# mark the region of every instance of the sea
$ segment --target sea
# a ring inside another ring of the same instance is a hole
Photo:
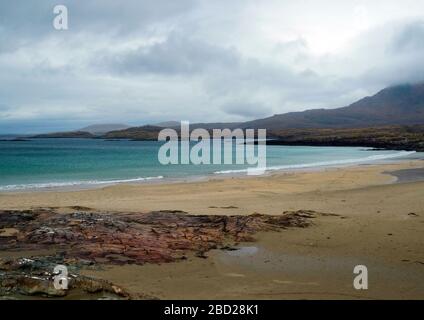
[[[0,192],[9,191],[48,190],[59,188],[81,188],[110,185],[122,183],[146,183],[203,179],[233,175],[244,175],[249,167],[256,167],[248,164],[229,164],[225,165],[209,164],[196,165],[192,164],[184,164],[162,165],[158,159],[158,151],[164,142],[154,141],[107,140],[97,139],[30,139],[22,141],[7,141],[3,139],[0,143]],[[410,151],[375,150],[363,147],[319,147],[297,146],[267,146],[266,150],[267,162],[267,172],[278,170],[290,171],[361,164],[383,163],[402,159],[424,159],[424,153],[418,153]]]

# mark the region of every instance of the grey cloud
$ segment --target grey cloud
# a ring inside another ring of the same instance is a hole
[[[41,1],[37,0],[15,0],[0,2],[0,26],[14,32],[25,33],[35,35],[53,31],[52,22],[54,16],[53,9],[58,4],[65,5],[68,9],[70,26],[77,31],[95,29],[98,31],[119,28],[123,31],[127,31],[144,27],[152,23],[157,23],[182,14],[196,7],[196,2],[193,0],[181,0],[177,1],[159,0],[155,1],[143,0],[126,0],[125,4],[118,1],[110,0],[45,0]]]
[[[0,44],[0,52],[11,51],[22,46],[29,46],[40,41],[46,37],[60,38],[74,36],[79,34],[90,33],[103,35],[108,33],[111,37],[120,38],[133,36],[141,32],[152,33],[164,23],[174,24],[181,15],[191,11],[196,7],[196,0],[180,0],[176,1],[160,0],[153,1],[147,0],[126,0],[125,3],[113,0],[45,0],[41,1],[35,0],[0,1],[0,36],[2,40]],[[54,17],[53,9],[58,4],[65,5],[68,9],[69,30],[62,32],[55,30],[52,25]]]
[[[239,62],[239,57],[234,50],[224,48],[198,40],[189,38],[174,32],[169,35],[165,41],[148,46],[140,47],[137,49],[124,52],[119,54],[111,53],[101,56],[93,63],[100,69],[107,67],[114,72],[128,74],[138,74],[149,73],[169,75],[176,74],[190,74],[202,72],[212,67],[231,68],[235,67]]]
[[[30,130],[31,122],[38,130],[43,121],[51,123],[51,128],[58,128],[61,121],[68,127],[110,120],[137,124],[173,119],[187,119],[191,121],[228,121],[248,119],[316,107],[339,107],[396,82],[418,81],[423,78],[424,32],[423,19],[388,22],[381,27],[361,33],[344,52],[321,55],[314,53],[302,32],[291,32],[287,26],[276,28],[263,17],[257,20],[243,16],[246,6],[255,16],[257,7],[259,12],[264,2],[242,1],[215,1],[211,2],[191,0],[128,0],[124,3],[111,0],[64,0],[59,2],[68,6],[70,29],[64,33],[52,29],[53,7],[58,1],[17,0],[0,2],[0,113],[6,117],[0,120],[0,126],[9,130],[20,123]],[[271,33],[271,39],[260,29],[264,24]],[[281,1],[281,19],[284,20],[285,4]]]
[[[388,48],[392,54],[401,53],[412,53],[416,51],[424,51],[424,20],[417,20],[419,21],[414,21],[401,28],[401,30],[396,34],[395,34],[391,43]]]
[[[239,102],[241,103],[234,103],[225,105],[220,109],[230,115],[234,115],[239,116],[246,119],[252,119],[258,117],[264,117],[268,116],[272,114],[272,108],[266,107],[259,103],[257,104],[249,102],[243,102],[245,103]]]
[[[412,82],[420,82],[424,80],[424,66],[421,59],[424,55],[424,19],[417,20],[401,21],[396,22],[391,25],[387,25],[383,28],[377,29],[375,33],[364,39],[364,44],[359,49],[365,51],[363,54],[354,52],[357,59],[357,64],[361,64],[367,66],[360,75],[356,77],[356,86],[360,83],[364,86],[382,87],[401,83]],[[373,60],[373,64],[368,62]]]
[[[279,42],[274,48],[274,54],[282,57],[288,62],[298,63],[303,62],[309,58],[309,48],[307,43],[305,39],[300,38],[290,41],[283,42]]]

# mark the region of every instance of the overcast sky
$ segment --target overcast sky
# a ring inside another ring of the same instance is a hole
[[[424,81],[424,1],[420,0],[275,0],[154,0],[82,0],[1,0],[0,5],[0,132],[28,133],[75,129],[94,123],[126,123],[134,125],[170,120],[185,120],[206,122],[241,121],[292,111],[299,111],[312,108],[332,108],[347,105],[364,96],[372,94],[391,84]],[[69,29],[60,31],[53,29],[53,7],[58,4],[65,4],[69,11]]]

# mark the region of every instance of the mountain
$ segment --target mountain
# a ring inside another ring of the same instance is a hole
[[[378,127],[356,128],[329,128],[323,129],[319,128],[311,129],[293,129],[271,130],[267,131],[268,140],[266,145],[329,146],[343,146],[366,147],[381,149],[400,150],[417,151],[424,152],[424,125],[414,125],[412,126],[390,126]]]
[[[129,128],[129,125],[119,124],[98,124],[96,125],[91,125],[74,131],[60,132],[56,132],[44,134],[40,134],[29,137],[31,138],[93,138],[105,134],[110,131],[117,130],[121,130]]]
[[[151,125],[154,126],[164,128],[169,128],[178,127],[180,126],[180,122],[178,121],[166,121],[158,123]]]
[[[348,106],[335,109],[317,109],[300,112],[294,112],[276,115],[263,119],[246,122],[242,124],[242,128],[263,128],[275,130],[278,129],[301,128],[359,128],[375,126],[398,125],[412,125],[424,123],[424,83],[413,85],[403,85],[391,87],[384,89],[373,96],[364,98]]]
[[[136,127],[132,127],[127,129],[108,132],[100,137],[106,139],[120,139],[143,140],[157,140],[158,135],[159,131],[163,129],[162,127],[147,125],[146,126]]]
[[[207,129],[242,128],[267,129],[267,135],[271,140],[267,144],[294,145],[339,146],[362,146],[378,148],[424,151],[424,82],[423,84],[394,86],[382,90],[373,96],[364,98],[348,106],[335,109],[319,109],[275,115],[271,117],[242,123],[198,123],[190,124],[190,129],[203,128]],[[164,127],[154,126],[144,126],[110,132],[101,137],[106,139],[121,138],[139,140],[156,140],[158,132]],[[178,128],[178,122],[164,123],[170,127]]]
[[[215,129],[237,128],[241,128],[244,123],[242,122],[230,122],[232,123],[226,122],[220,122],[216,123],[190,123],[190,128],[191,130],[201,128],[208,130]]]
[[[189,125],[191,129],[201,128],[210,129],[214,128],[218,129],[229,128],[262,128],[270,130],[276,130],[300,128],[359,128],[394,125],[412,125],[424,123],[424,83],[413,85],[407,84],[389,87],[384,89],[372,96],[364,98],[347,106],[334,109],[313,109],[300,112],[292,112],[283,114],[279,114],[266,118],[240,123],[241,122],[227,123],[194,123]],[[171,121],[158,124],[155,126],[164,127],[179,127],[180,123],[176,121]]]
[[[190,129],[195,129],[199,128],[208,129],[217,129],[234,128],[239,127],[243,123],[241,122],[233,122],[229,123],[223,122],[219,122],[221,123],[190,123]],[[181,122],[177,121],[166,121],[168,122],[163,122],[152,125],[154,126],[164,128],[170,128],[179,129],[181,125]]]
[[[98,124],[94,125],[91,125],[80,129],[77,131],[88,132],[95,135],[99,135],[104,134],[111,131],[121,130],[129,128],[130,126],[123,124]]]
[[[423,150],[424,130],[424,83],[412,85],[408,84],[390,87],[382,90],[373,96],[366,97],[348,106],[335,109],[317,109],[276,115],[267,118],[241,123],[196,123],[190,124],[190,129],[203,128],[208,130],[230,128],[255,129],[262,128],[267,129],[268,138],[276,139],[275,144],[318,145],[354,145],[387,148]],[[138,127],[130,127],[123,125],[97,125],[84,128],[79,131],[48,134],[36,136],[48,138],[59,137],[70,137],[91,138],[96,137],[108,139],[156,140],[158,133],[164,126],[179,129],[180,122],[172,121]],[[361,130],[366,128],[370,130]]]

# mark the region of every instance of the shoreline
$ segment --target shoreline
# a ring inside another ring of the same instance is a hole
[[[75,183],[71,182],[63,182],[64,185],[68,183],[71,185],[57,186],[46,186],[4,190],[0,188],[0,194],[13,194],[45,192],[69,192],[76,191],[93,190],[122,185],[162,185],[186,183],[204,182],[216,180],[221,180],[237,178],[245,178],[266,177],[275,174],[312,172],[319,171],[334,170],[358,166],[381,165],[414,161],[424,161],[424,156],[413,158],[416,152],[405,156],[395,156],[390,158],[365,161],[360,159],[349,161],[345,163],[325,164],[309,164],[295,165],[290,168],[267,167],[264,174],[256,175],[247,175],[247,169],[235,170],[229,170],[229,172],[216,172],[213,174],[195,175],[186,177],[165,177],[161,176],[153,177],[134,178],[112,181],[98,181],[94,182],[88,181],[86,183],[83,181]],[[40,183],[48,185],[49,183]]]
[[[44,192],[20,194],[0,194],[0,209],[55,211],[62,231],[62,220],[76,212],[79,216],[68,226],[73,227],[84,216],[86,220],[98,216],[119,221],[128,214],[149,214],[155,217],[161,209],[171,218],[179,215],[202,216],[237,219],[244,216],[282,217],[289,212],[316,212],[308,227],[282,229],[278,232],[272,230],[256,234],[252,242],[239,241],[231,250],[213,249],[199,256],[187,254],[184,260],[165,263],[155,263],[114,265],[99,259],[99,268],[83,267],[81,275],[109,281],[134,296],[148,296],[163,299],[286,299],[424,299],[424,259],[422,234],[424,219],[424,181],[396,183],[396,175],[402,176],[402,170],[424,170],[424,160],[412,160],[387,164],[354,166],[308,172],[274,173],[265,177],[248,177],[162,185],[119,185],[93,190],[65,192]],[[357,291],[352,286],[354,265],[367,265],[369,273],[369,290]],[[0,251],[0,257],[31,257],[41,254],[37,251],[13,251]],[[11,236],[17,230],[2,230],[3,237]],[[59,251],[71,250],[76,246],[67,248],[65,242]],[[134,254],[144,254],[138,246]]]
[[[228,176],[223,175],[209,178],[204,178],[193,181],[188,180],[168,182],[160,181],[150,183],[116,184],[85,189],[45,190],[14,192],[0,192],[0,209],[16,209],[40,207],[66,207],[79,206],[108,211],[120,211],[181,210],[189,212],[211,213],[222,207],[236,207],[240,210],[226,210],[227,213],[248,214],[242,211],[243,206],[237,206],[231,203],[233,198],[237,197],[237,202],[245,200],[254,204],[256,199],[260,203],[255,190],[264,188],[268,190],[274,186],[285,195],[313,192],[324,187],[327,191],[363,188],[378,185],[387,185],[394,184],[399,178],[389,172],[412,169],[419,169],[424,167],[424,161],[420,159],[413,160],[403,159],[397,159],[387,163],[359,164],[334,167],[318,167],[286,171],[282,170],[269,172],[263,175],[257,176],[240,175]],[[210,207],[202,205],[199,197],[209,198],[213,195],[221,197],[224,204],[220,206],[211,205]],[[274,194],[274,191],[264,191],[264,194]]]
[[[167,212],[170,222],[179,215],[222,219],[223,215],[235,219],[250,218],[242,216],[282,217],[289,212],[316,212],[308,227],[282,229],[278,231],[269,230],[256,234],[253,242],[238,241],[231,250],[212,249],[199,256],[186,253],[184,260],[166,263],[129,264],[115,265],[100,259],[97,268],[87,266],[81,269],[81,275],[109,281],[134,297],[155,297],[161,299],[400,299],[424,299],[424,254],[422,249],[424,225],[424,181],[396,183],[397,179],[393,174],[402,175],[402,170],[424,170],[424,160],[410,160],[395,163],[354,166],[306,172],[274,173],[265,177],[250,177],[219,179],[201,182],[139,185],[117,185],[94,190],[59,192],[40,192],[9,194],[0,193],[0,209],[5,210],[37,210],[56,213],[50,216],[58,221],[58,231],[74,228],[84,219],[99,217],[121,221],[128,215],[150,214],[156,220],[159,212]],[[369,290],[356,291],[352,286],[354,265],[367,265],[370,279]],[[39,251],[1,251],[0,258],[30,258],[41,255]],[[0,231],[0,237],[10,237],[18,231],[9,227]],[[131,254],[140,255],[145,251],[137,245]],[[148,241],[149,246],[156,250],[155,241]],[[61,251],[69,249],[64,241]],[[68,222],[64,219],[71,216],[74,220]],[[107,225],[119,227],[119,222]],[[184,240],[185,235],[174,240]],[[113,244],[109,249],[118,250]],[[75,254],[84,254],[77,250]]]

